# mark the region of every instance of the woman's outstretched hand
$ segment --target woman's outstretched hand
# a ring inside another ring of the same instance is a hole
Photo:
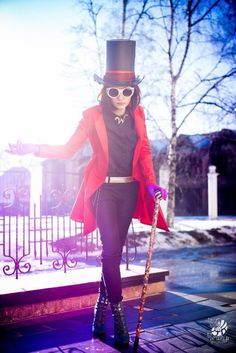
[[[149,184],[148,186],[147,184],[147,189],[152,197],[155,199],[158,198],[160,200],[164,199],[165,201],[167,198],[168,194],[167,190],[161,187],[156,184]]]
[[[5,151],[11,154],[22,155],[24,155],[32,153],[36,155],[39,153],[39,146],[35,144],[25,143],[20,142],[22,141],[16,141],[18,142],[14,144],[10,144],[9,142],[8,149]]]

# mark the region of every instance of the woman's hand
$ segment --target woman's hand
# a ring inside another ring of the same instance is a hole
[[[13,144],[9,144],[9,148],[5,151],[11,154],[22,155],[24,155],[32,153],[36,155],[39,153],[39,145],[27,143],[22,143],[22,142],[18,140],[17,143]]]
[[[160,200],[164,199],[165,201],[167,198],[168,194],[167,190],[155,184],[149,184],[148,186],[147,184],[147,189],[152,197],[155,199],[158,198]]]

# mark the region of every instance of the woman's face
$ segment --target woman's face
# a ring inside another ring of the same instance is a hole
[[[134,92],[134,87],[118,86],[112,86],[114,87],[110,87],[106,88],[106,93],[110,99],[112,104],[115,109],[115,111],[123,113],[128,105],[129,105],[131,98]]]

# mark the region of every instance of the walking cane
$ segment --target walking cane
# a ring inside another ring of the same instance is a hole
[[[138,321],[136,330],[136,334],[133,349],[133,353],[137,352],[141,330],[142,320],[144,309],[145,300],[145,296],[147,291],[147,287],[149,278],[151,263],[152,254],[153,250],[154,243],[156,231],[156,227],[158,216],[159,209],[160,205],[160,201],[157,197],[155,201],[155,206],[153,215],[151,232],[150,236],[149,245],[146,262],[145,273],[144,275],[143,284],[141,296],[141,301],[138,316]]]

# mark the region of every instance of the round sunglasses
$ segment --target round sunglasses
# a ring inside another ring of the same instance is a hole
[[[134,87],[127,87],[123,88],[109,87],[110,88],[106,88],[106,92],[109,98],[115,98],[122,94],[123,96],[128,98],[133,96],[134,91]]]

